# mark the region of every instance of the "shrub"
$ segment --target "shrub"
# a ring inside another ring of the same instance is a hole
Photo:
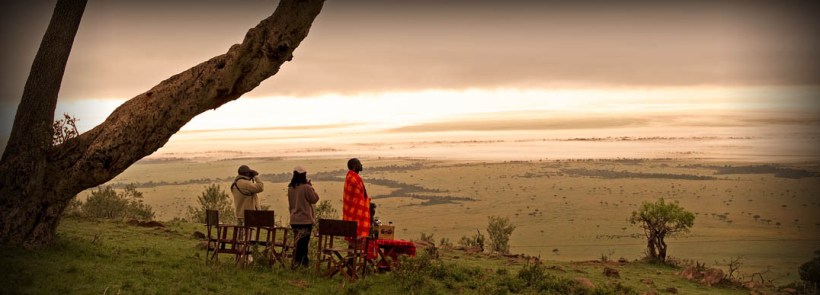
[[[491,243],[491,251],[505,254],[509,253],[509,239],[516,226],[511,224],[507,217],[493,216],[488,216],[488,225],[487,230]]]
[[[820,250],[815,250],[815,257],[811,260],[806,262],[799,266],[798,270],[801,279],[809,285],[813,286],[814,290],[820,288]]]
[[[82,216],[82,212],[83,202],[79,200],[75,196],[69,203],[66,208],[64,212],[64,215],[68,217],[77,217]]]
[[[124,191],[120,195],[120,197],[127,200],[128,204],[126,208],[126,218],[132,219],[151,220],[153,219],[155,214],[151,206],[144,203],[143,200],[143,196],[142,192],[137,191],[134,184],[130,184],[125,187]]]
[[[434,234],[432,233],[428,235],[426,233],[422,232],[419,239],[421,241],[423,241],[431,245],[435,245],[436,243],[435,244]]]
[[[523,286],[523,290],[512,290],[513,292],[546,294],[587,294],[587,290],[579,286],[572,280],[562,278],[546,273],[546,267],[540,264],[534,263],[528,264],[518,271],[517,277]]]
[[[314,216],[316,220],[312,230],[312,234],[317,234],[318,230],[318,219],[339,219],[339,215],[337,209],[334,208],[329,200],[321,200],[316,206],[314,212]],[[374,228],[371,228],[371,232],[375,230]],[[313,243],[313,241],[310,242]]]
[[[85,203],[81,203],[82,213],[86,217],[110,219],[138,219],[149,220],[154,217],[154,213],[150,205],[144,204],[142,198],[142,193],[136,190],[134,184],[129,184],[122,193],[117,193],[110,186],[100,187],[95,191],[93,191]]]
[[[398,265],[392,272],[393,278],[407,294],[429,294],[442,293],[438,289],[436,282],[430,278],[430,267],[434,262],[431,256],[423,253],[413,258],[400,257],[401,261]]]
[[[109,185],[104,187],[99,187],[96,191],[92,191],[91,194],[83,205],[83,214],[88,217],[97,218],[102,218],[111,219],[124,216],[128,202],[124,199],[119,197],[115,191]]]
[[[439,246],[445,248],[452,248],[452,243],[451,243],[449,238],[441,238],[440,241]]]
[[[197,199],[199,207],[188,206],[188,215],[192,222],[204,222],[206,210],[219,210],[220,220],[224,222],[231,222],[235,220],[235,212],[232,201],[227,193],[217,184],[211,184],[205,188],[205,190]]]
[[[485,238],[483,234],[478,230],[477,231],[476,235],[472,237],[462,236],[460,242],[459,240],[459,245],[466,248],[479,248],[483,253],[485,244]]]
[[[499,285],[506,287],[511,293],[538,294],[622,294],[626,295],[639,294],[634,289],[623,285],[619,282],[613,286],[604,286],[588,289],[580,285],[573,280],[552,275],[546,272],[546,266],[536,263],[528,263],[519,270],[516,277],[507,277],[502,279]]]
[[[315,209],[315,217],[318,221],[318,219],[338,219],[339,217],[337,209],[334,208],[329,200],[323,200],[318,203]]]

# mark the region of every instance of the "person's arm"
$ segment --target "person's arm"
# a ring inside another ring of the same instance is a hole
[[[264,188],[264,184],[257,178],[259,177],[254,177],[254,181],[247,180],[243,179],[238,180],[236,183],[237,186],[243,194],[253,194],[257,193],[262,192]]]
[[[288,193],[287,191],[288,199],[288,212],[293,212],[294,203],[292,200],[292,196],[295,192],[293,188],[289,187],[288,188]]]
[[[315,204],[319,201],[319,197],[314,188],[310,185],[308,185],[308,187],[305,191],[306,200],[311,204]]]

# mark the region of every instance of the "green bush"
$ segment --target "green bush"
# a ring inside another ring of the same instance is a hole
[[[227,193],[221,189],[220,185],[212,184],[205,188],[201,195],[197,199],[198,207],[187,206],[188,215],[192,222],[204,222],[206,210],[215,210],[219,211],[219,217],[221,222],[230,223],[235,221],[235,212],[232,201]]]
[[[78,217],[82,216],[82,212],[83,202],[79,200],[75,196],[69,203],[66,208],[64,212],[64,216],[71,217]]]
[[[546,268],[543,264],[534,263],[525,265],[518,273],[516,280],[508,280],[503,284],[511,288],[510,291],[516,293],[558,294],[618,294],[629,295],[638,294],[636,290],[618,283],[612,286],[601,287],[597,287],[593,289],[588,289],[569,279],[559,277],[546,273]]]
[[[83,205],[83,215],[88,217],[97,218],[113,219],[121,217],[125,215],[126,209],[128,203],[125,199],[120,197],[109,185],[104,187],[99,187],[96,191],[92,191],[91,194]]]
[[[485,238],[483,234],[482,234],[478,229],[476,235],[471,237],[463,236],[459,242],[459,246],[466,248],[479,248],[483,253],[485,244]]]
[[[96,191],[92,191],[85,203],[79,202],[83,216],[94,218],[115,219],[132,219],[151,220],[155,215],[151,206],[143,203],[143,197],[141,192],[137,191],[133,184],[128,184],[124,191],[118,194],[111,186],[99,187]],[[76,202],[73,206],[77,206]]]
[[[334,208],[329,200],[322,200],[316,205],[315,212],[315,217],[318,221],[318,219],[339,219],[339,215],[337,209]]]
[[[432,245],[433,245],[437,244],[435,243],[434,234],[432,233],[428,235],[426,233],[422,232],[419,239],[420,240]]]
[[[509,239],[516,226],[512,225],[507,217],[493,216],[488,216],[488,225],[487,230],[491,243],[491,251],[505,254],[509,253]]]
[[[815,250],[815,256],[813,259],[802,264],[798,269],[801,280],[812,286],[816,291],[820,286],[820,250]]]
[[[126,218],[133,219],[147,220],[151,220],[154,218],[155,214],[151,206],[144,203],[143,200],[143,196],[142,192],[137,191],[133,184],[130,184],[125,187],[124,191],[120,194],[120,197],[127,200],[128,204],[126,208]]]

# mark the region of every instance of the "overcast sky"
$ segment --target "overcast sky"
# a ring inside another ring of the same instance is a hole
[[[395,1],[328,0],[304,42],[295,50],[293,62],[285,63],[279,73],[239,100],[195,117],[182,130],[195,130],[305,126],[375,126],[385,128],[452,122],[465,119],[484,120],[486,113],[548,116],[587,113],[621,114],[625,112],[695,114],[710,110],[719,117],[726,112],[779,108],[820,114],[820,61],[820,21],[816,1],[587,1],[490,1]],[[277,1],[243,0],[159,1],[89,0],[66,69],[56,114],[68,113],[80,119],[78,126],[81,133],[101,123],[116,106],[178,73],[227,51],[231,45],[241,42],[246,32],[275,11]],[[0,1],[0,145],[4,148],[31,64],[57,0]],[[324,134],[337,134],[331,127]]]
[[[284,65],[282,71],[246,96],[259,97],[283,95],[308,96],[326,93],[352,94],[366,92],[516,88],[616,87],[805,85],[820,83],[818,60],[820,28],[814,8],[797,2],[762,5],[745,1],[731,2],[699,1],[676,4],[638,3],[570,4],[553,1],[370,1],[328,0],[307,38],[296,51],[294,61]],[[275,1],[153,1],[89,0],[70,58],[60,95],[61,99],[131,98],[174,74],[228,50],[231,44],[240,42],[246,31],[275,10]],[[30,1],[2,5],[2,66],[0,70],[0,96],[5,104],[18,102],[28,70],[56,1]]]

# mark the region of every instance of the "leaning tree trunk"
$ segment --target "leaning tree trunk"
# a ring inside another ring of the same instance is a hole
[[[667,251],[667,245],[664,240],[664,236],[660,235],[658,239],[657,245],[658,249],[658,258],[662,261],[666,261]]]
[[[47,244],[53,240],[56,227],[68,202],[81,191],[104,183],[119,174],[132,164],[163,146],[173,134],[198,114],[238,98],[278,72],[283,63],[291,60],[293,51],[307,35],[313,21],[321,10],[324,0],[282,0],[273,14],[248,31],[242,43],[232,46],[227,53],[213,58],[172,77],[121,105],[101,124],[89,131],[56,146],[51,146],[52,122],[63,71],[85,4],[86,0],[59,0],[55,12],[34,62],[15,120],[11,136],[0,163],[0,236],[0,242],[22,245],[29,248]]]
[[[657,259],[658,255],[656,249],[656,241],[654,237],[650,235],[647,240],[647,254],[650,259],[655,260]]]

